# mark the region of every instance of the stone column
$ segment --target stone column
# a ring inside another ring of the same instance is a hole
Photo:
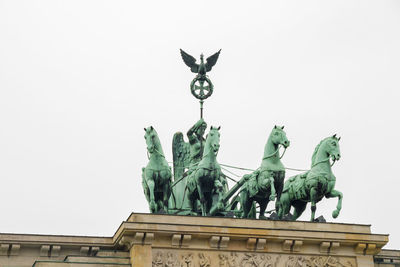
[[[134,267],[145,267],[152,266],[152,252],[151,245],[133,245],[130,250],[131,266]]]
[[[122,244],[129,248],[130,254],[130,261],[132,267],[147,267],[152,265],[152,242],[154,239],[154,233],[148,233],[138,232],[131,236],[123,236],[121,239],[120,244]]]
[[[375,266],[373,256],[371,255],[367,255],[363,256],[357,256],[356,258],[357,262],[357,266],[368,267],[373,267]]]

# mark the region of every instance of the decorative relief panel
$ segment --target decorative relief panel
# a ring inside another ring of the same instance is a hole
[[[202,252],[175,250],[163,250],[153,249],[153,257],[152,266],[155,267],[357,267],[355,259],[350,257],[322,256],[295,255],[264,253],[230,252],[206,251]]]
[[[329,256],[289,256],[289,257],[285,263],[284,267],[341,267],[355,267],[356,265],[354,259],[348,258],[344,258]]]

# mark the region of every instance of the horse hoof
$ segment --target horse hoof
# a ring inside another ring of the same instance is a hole
[[[320,216],[313,220],[315,221],[312,222],[325,223],[326,223],[326,220],[325,219],[322,215]]]
[[[279,220],[279,217],[277,213],[276,212],[272,212],[274,213],[271,213],[270,217],[267,219],[272,220]]]
[[[335,218],[337,218],[339,214],[339,211],[338,210],[334,210],[332,213],[332,217]]]
[[[289,213],[287,214],[282,216],[282,220],[286,221],[290,221],[294,220],[293,217],[293,215]]]
[[[161,209],[156,213],[161,214],[167,214],[166,210],[162,208],[163,209]]]

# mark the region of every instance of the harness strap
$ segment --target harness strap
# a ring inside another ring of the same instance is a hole
[[[330,160],[330,155],[329,157],[323,160],[317,162],[313,164],[311,168],[312,168],[319,164]],[[332,165],[331,163],[331,167],[335,164],[336,160],[333,160]]]
[[[165,158],[164,154],[159,151],[155,148],[154,149],[156,153],[157,151],[157,155],[158,153],[161,157]],[[147,149],[147,155],[149,161],[150,159],[149,152]]]
[[[279,144],[277,149],[276,150],[276,151],[271,154],[264,157],[263,156],[263,160],[270,158],[279,152],[279,150],[282,145],[280,144]],[[286,147],[284,147],[284,150],[282,154],[279,159],[282,159],[283,155],[284,156],[286,149]]]

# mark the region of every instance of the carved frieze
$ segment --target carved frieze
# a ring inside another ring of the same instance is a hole
[[[354,259],[348,258],[350,259],[330,256],[289,256],[289,257],[285,263],[284,267],[355,267],[356,265]]]
[[[155,267],[223,267],[357,267],[356,263],[354,258],[350,257],[324,256],[298,255],[266,253],[231,252],[205,251],[196,252],[194,251],[172,250],[163,250],[153,249],[153,257],[152,266]]]

